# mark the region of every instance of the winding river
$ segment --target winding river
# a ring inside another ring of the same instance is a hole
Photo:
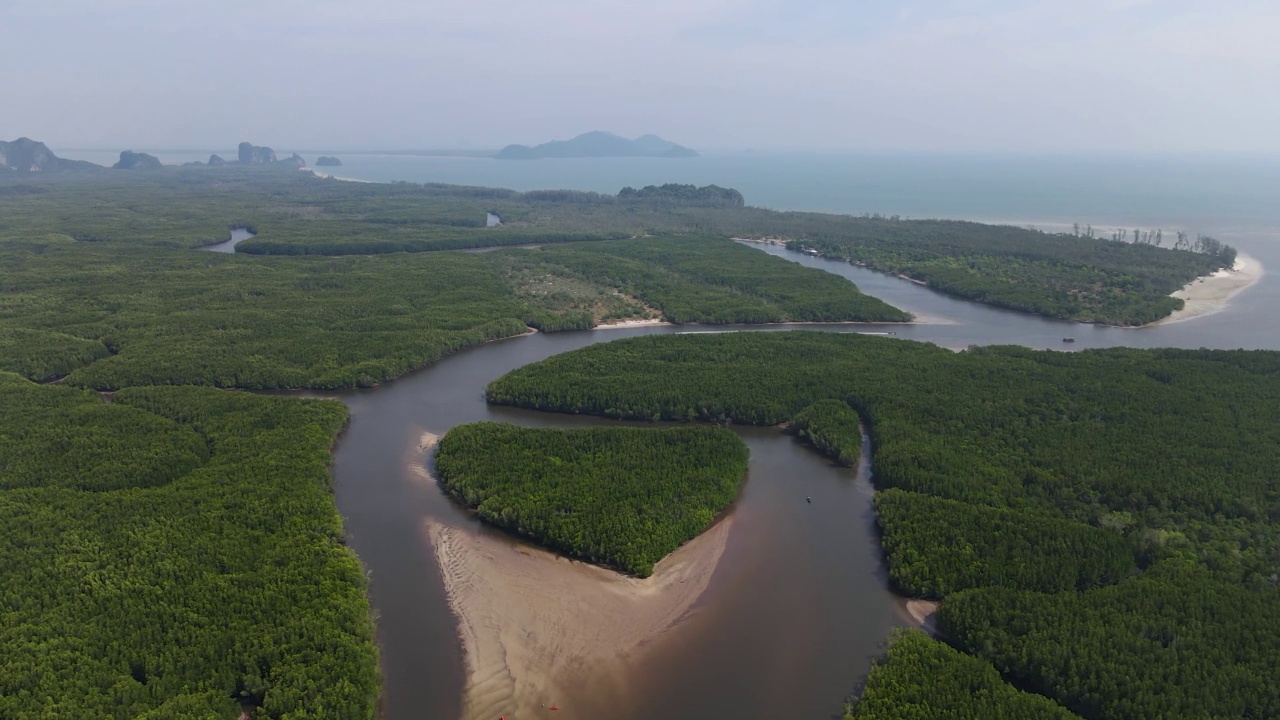
[[[546,699],[562,709],[549,717],[678,718],[828,718],[835,715],[878,655],[890,626],[907,622],[898,600],[889,591],[872,519],[870,468],[839,469],[773,428],[734,428],[749,446],[752,458],[743,494],[732,510],[724,551],[703,594],[669,631],[631,654],[623,680],[600,681],[589,667],[563,668],[562,695]],[[711,330],[662,326],[516,337],[464,351],[380,388],[331,394],[349,406],[352,418],[334,453],[335,494],[351,544],[370,572],[370,597],[377,614],[384,685],[382,708],[386,719],[457,718],[463,712],[464,662],[457,626],[425,527],[430,520],[494,547],[520,546],[521,542],[485,527],[455,505],[424,476],[423,433],[442,434],[459,423],[493,419],[533,426],[583,426],[609,421],[487,406],[483,397],[484,385],[510,370],[575,348],[634,335]],[[1098,327],[1044,319],[955,300],[912,283],[837,262],[763,246],[762,250],[846,276],[867,292],[923,317],[926,323],[887,326],[805,325],[804,329],[890,333],[951,347],[1012,342],[1035,347],[1062,347],[1063,336],[1075,336],[1075,348],[1109,346],[1276,347],[1280,340],[1273,317],[1260,333],[1258,323],[1276,289],[1265,279],[1217,316],[1137,330]],[[752,330],[781,331],[795,326],[755,326]]]

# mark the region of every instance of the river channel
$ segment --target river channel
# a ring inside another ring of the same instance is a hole
[[[857,688],[893,625],[905,623],[899,601],[888,591],[871,508],[870,470],[837,468],[775,428],[734,428],[750,447],[751,461],[743,493],[731,511],[732,521],[724,551],[705,592],[674,628],[632,656],[623,687],[600,688],[589,669],[577,668],[547,704],[562,708],[547,717],[676,718],[829,718],[838,715],[844,698]],[[482,526],[420,475],[430,453],[421,449],[422,433],[442,434],[456,424],[487,420],[562,427],[602,424],[605,420],[492,407],[482,397],[486,384],[514,368],[590,344],[646,334],[724,330],[717,328],[663,326],[521,336],[469,349],[379,388],[330,394],[348,404],[352,418],[334,453],[335,494],[350,542],[370,573],[370,598],[376,613],[384,679],[382,709],[386,720],[453,719],[463,713],[464,661],[458,629],[424,525],[430,520],[494,543],[519,545],[519,541]],[[803,256],[775,246],[762,250],[848,277],[869,293],[924,317],[928,322],[909,325],[803,325],[804,329],[885,333],[952,347],[997,343],[1061,348],[1064,336],[1077,338],[1072,348],[1109,346],[1276,347],[1280,332],[1238,332],[1276,290],[1266,277],[1218,315],[1138,330],[1099,327],[1044,319],[955,300],[912,283],[835,261]],[[784,331],[798,326],[753,326],[752,331]]]

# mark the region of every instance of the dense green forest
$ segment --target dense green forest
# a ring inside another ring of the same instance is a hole
[[[1062,234],[1043,234],[1029,241],[1027,229],[950,221],[916,221],[868,220],[862,225],[843,228],[837,233],[811,235],[788,243],[794,249],[811,248],[826,256],[849,260],[885,272],[904,275],[951,294],[984,303],[1050,316],[1119,325],[1148,324],[1182,307],[1182,300],[1168,296],[1194,278],[1234,264],[1235,249],[1215,244],[1216,253],[1163,249],[1144,244]]]
[[[86,242],[128,242],[174,247],[197,247],[222,241],[231,226],[252,229],[258,236],[237,245],[238,253],[331,255],[393,253],[597,240],[657,234],[695,234],[722,237],[774,237],[891,273],[899,273],[968,299],[1051,316],[1122,325],[1147,323],[1165,316],[1182,305],[1168,294],[1201,275],[1232,264],[1235,250],[1214,241],[1194,250],[966,222],[772,211],[743,205],[741,194],[725,188],[672,185],[625,190],[617,195],[569,191],[517,191],[433,184],[344,182],[274,167],[165,168],[152,173],[75,174],[0,180],[0,237],[30,239],[53,233]],[[492,211],[504,218],[500,227],[485,228],[485,213]]]
[[[897,630],[891,638],[886,658],[872,669],[860,696],[846,711],[845,720],[1077,720],[1077,716],[1046,698],[1018,690],[1006,683],[997,670],[985,661],[968,656],[916,630]]]
[[[329,448],[347,415],[339,403],[266,398],[199,388],[122,389],[110,403],[91,391],[37,385],[15,375],[0,373],[0,634],[0,716],[20,720],[42,718],[238,718],[244,705],[253,708],[253,718],[373,718],[378,690],[377,660],[363,573],[355,556],[342,545],[340,519],[328,490]]]
[[[1280,591],[1273,587],[1258,589],[1220,580],[1200,566],[1177,558],[1160,563],[1143,575],[1114,586],[1077,593],[1044,594],[1000,588],[969,591],[944,602],[939,619],[944,631],[960,646],[988,660],[1025,687],[1047,695],[1087,717],[1123,720],[1156,720],[1160,718],[1280,718]]]
[[[453,252],[396,256],[268,258],[152,248],[120,243],[78,243],[64,236],[47,236],[35,241],[0,241],[0,368],[42,381],[65,375],[67,383],[99,389],[151,384],[195,384],[245,388],[344,387],[373,385],[433,362],[445,354],[489,340],[524,333],[530,325],[546,331],[590,328],[600,321],[658,314],[676,321],[737,322],[822,319],[849,320],[903,318],[906,314],[861,293],[848,281],[718,239],[644,239],[624,243],[477,254]],[[628,255],[665,254],[673,266],[687,260],[689,269],[648,268]],[[612,275],[593,272],[596,263],[620,265]],[[790,292],[778,288],[783,282],[801,289]],[[623,282],[633,296],[616,290]],[[672,308],[654,311],[648,303]]]
[[[706,529],[736,497],[747,470],[748,451],[744,443],[728,430],[703,426],[656,429],[641,428],[533,429],[498,423],[477,423],[454,427],[440,440],[434,460],[441,485],[486,521],[576,558],[617,568],[644,578],[652,574],[654,563]]]
[[[790,419],[787,430],[810,443],[820,452],[847,466],[856,465],[860,457],[863,438],[860,419],[855,410],[842,400],[824,399],[816,402],[802,410]]]
[[[1280,359],[1271,352],[1113,349],[1068,354],[999,346],[954,353],[934,346],[862,335],[798,332],[643,337],[590,346],[513,371],[488,386],[489,401],[552,411],[585,412],[621,418],[724,421],[768,425],[802,416],[815,402],[838,400],[856,409],[867,425],[875,453],[873,479],[880,491],[877,507],[892,580],[907,593],[944,598],[943,626],[962,646],[1089,718],[1269,717],[1276,709],[1266,693],[1232,707],[1190,690],[1169,697],[1157,689],[1172,677],[1199,688],[1199,664],[1180,663],[1184,646],[1174,643],[1151,679],[1142,674],[1146,644],[1105,644],[1108,628],[1131,627],[1119,598],[1169,584],[1159,569],[1183,562],[1197,568],[1168,599],[1181,605],[1162,630],[1131,630],[1151,644],[1194,634],[1196,651],[1215,659],[1217,677],[1247,693],[1238,678],[1260,665],[1280,666],[1275,580],[1280,570],[1280,455]],[[1131,678],[1110,678],[1074,655],[1075,638],[1095,637],[1100,659]],[[1026,621],[1033,615],[1053,624],[1054,635]],[[1240,645],[1238,638],[1250,632],[1261,640]],[[1008,611],[1015,599],[1030,611]],[[978,614],[978,599],[991,599]]]
[[[891,488],[876,495],[876,515],[883,532],[883,541],[891,580],[900,591],[915,597],[940,598],[966,588],[998,586],[1054,592],[1083,589],[1114,583],[1136,572],[1136,542],[1116,531],[1047,515],[965,503]]]
[[[839,276],[784,261],[725,239],[709,237],[661,237],[544,248],[520,255],[521,261],[538,264],[549,275],[578,277],[599,286],[614,288],[659,310],[663,318],[676,323],[760,323],[794,321],[827,322],[852,321],[905,322],[912,316],[877,299],[859,293],[853,285]]]

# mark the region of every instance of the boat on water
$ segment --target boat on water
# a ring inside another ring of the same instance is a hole
[[[1065,343],[1073,343],[1075,342],[1075,338],[1070,336],[1066,336],[1061,340]]]

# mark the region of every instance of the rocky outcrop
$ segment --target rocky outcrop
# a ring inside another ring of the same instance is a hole
[[[338,158],[330,156],[321,156],[316,160],[315,165],[318,167],[338,167],[342,166],[342,162]]]
[[[146,153],[139,153],[131,151],[122,151],[118,162],[111,167],[118,170],[151,170],[160,169],[162,165],[158,158]]]
[[[43,143],[23,137],[11,142],[0,141],[0,172],[31,173],[76,170],[101,169],[101,166],[86,162],[59,158]]]
[[[277,161],[277,165],[287,167],[291,167],[299,169],[307,167],[307,163],[301,156],[294,152],[289,158]]]
[[[209,159],[207,163],[210,166],[224,166],[228,162],[216,154],[212,154]]]
[[[238,148],[238,160],[240,164],[247,165],[268,164],[276,162],[277,158],[275,153],[270,147],[260,146],[255,146],[247,142],[241,142]]]

